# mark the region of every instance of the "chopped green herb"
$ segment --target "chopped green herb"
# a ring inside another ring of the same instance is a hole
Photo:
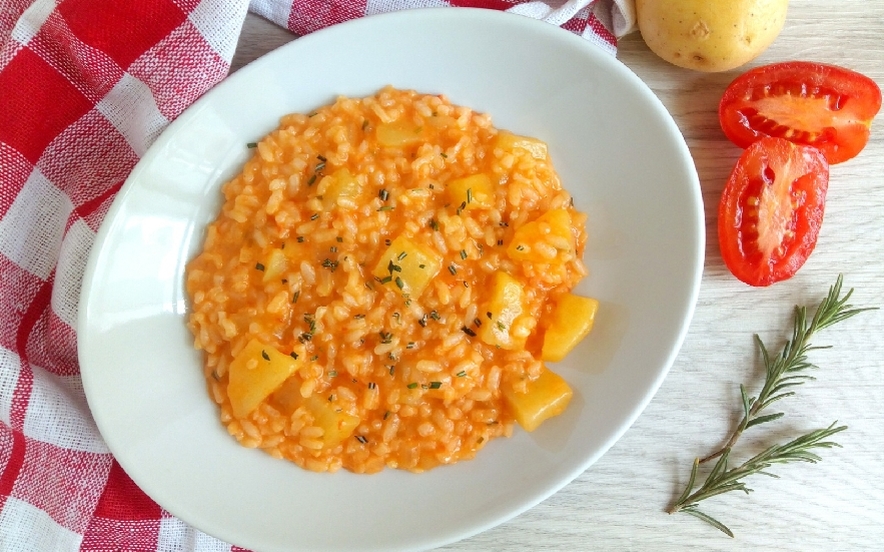
[[[319,213],[314,213],[310,218],[311,221],[316,220],[320,217]]]
[[[480,327],[482,323],[481,319],[477,317],[474,320],[474,324],[478,327]]]
[[[474,337],[476,336],[476,333],[470,328],[466,326],[464,326],[460,329],[469,336]]]
[[[320,154],[316,156],[318,160],[324,163],[327,161],[327,158]]]
[[[338,243],[343,243],[343,241],[344,241],[342,237],[339,236],[335,238]]]
[[[315,183],[317,176],[318,175],[314,174],[308,179],[307,185],[310,186],[311,186]]]
[[[394,264],[391,259],[388,264],[388,272],[392,275],[393,272],[402,272],[401,266]]]
[[[497,321],[496,324],[497,328],[502,331],[506,331],[506,326],[503,322],[499,321]]]
[[[292,300],[292,303],[296,303],[298,301],[300,294],[300,290],[294,292]]]
[[[338,376],[337,371],[333,370],[332,370],[328,372],[329,377],[333,378]]]
[[[458,377],[465,377],[466,375],[466,371],[462,370],[455,375]]]
[[[386,284],[392,281],[392,276],[385,276],[387,277],[377,279],[379,283],[384,284]]]
[[[387,190],[385,189],[381,189],[378,194],[379,198],[383,201],[387,201],[389,194]]]
[[[448,157],[446,153],[442,152],[440,155],[444,158],[447,158]]]
[[[368,127],[369,123],[370,122],[366,119],[365,119],[362,124],[362,129],[363,131]]]
[[[365,318],[365,314],[360,314],[362,313],[354,315],[354,319],[361,319]]]
[[[367,438],[361,435],[357,435],[356,438],[360,443],[365,444],[367,443]]]
[[[297,238],[297,242],[299,243],[303,243],[305,241],[305,237],[303,236],[298,236]]]
[[[378,213],[379,212],[391,211],[395,209],[395,207],[391,205],[385,205],[377,209]]]
[[[453,265],[449,265],[448,269],[449,271],[452,275],[456,275],[457,274],[457,270],[456,267],[452,264]]]
[[[247,148],[248,148],[252,149],[257,147],[257,142],[250,142],[246,144]]]
[[[383,420],[386,420],[389,416],[392,413],[389,411],[385,411],[383,418]]]
[[[439,226],[438,222],[434,219],[430,219],[429,224],[430,228],[435,231],[439,231]]]
[[[466,198],[466,202],[467,204],[472,203],[473,196],[471,187],[467,189]]]
[[[401,290],[402,289],[404,289],[404,283],[400,276],[399,278],[398,275],[395,279],[395,283],[397,287]]]
[[[462,249],[460,252],[460,256],[462,260],[463,260],[467,259],[467,255],[468,256],[466,251]]]
[[[438,389],[442,386],[442,382],[438,381],[432,381],[431,383],[430,381],[429,388],[432,389]]]
[[[262,350],[261,353],[262,358],[265,360],[269,361],[270,359],[270,358],[268,354],[265,350]]]
[[[264,271],[265,270],[265,266],[261,263],[256,263],[255,268],[260,271]]]
[[[417,382],[411,382],[413,383],[409,383],[407,386],[408,389],[413,389],[417,388],[418,384]]]
[[[413,342],[408,342],[406,346],[406,349],[414,349],[415,345],[415,343]]]
[[[395,365],[389,365],[388,367],[389,375],[392,376],[394,375],[395,371]]]
[[[381,331],[379,334],[381,338],[381,343],[384,344],[388,344],[392,342],[392,337],[393,337],[392,333]]]
[[[502,239],[498,239],[500,240],[497,240],[497,244],[498,246],[502,246],[504,242]]]
[[[429,314],[429,315],[432,319],[437,321],[440,320],[441,317],[440,316],[436,310],[432,310]]]
[[[427,325],[427,315],[425,314],[419,319],[419,323],[422,327],[426,327]]]
[[[334,272],[339,265],[338,261],[334,261],[330,259],[326,258],[326,259],[322,261],[322,265],[324,268],[328,268],[331,272]]]
[[[314,362],[319,359],[318,355],[313,355],[309,360]]]
[[[368,384],[368,388],[373,390],[377,388],[377,386],[375,382],[369,382]]]

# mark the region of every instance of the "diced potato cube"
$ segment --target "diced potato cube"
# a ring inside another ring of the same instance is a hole
[[[448,193],[451,204],[461,209],[467,210],[476,209],[485,209],[493,207],[494,201],[494,192],[491,181],[488,175],[483,173],[473,175],[456,179],[449,182],[447,186]]]
[[[376,136],[378,141],[382,146],[389,147],[403,147],[421,142],[424,138],[423,132],[423,128],[415,125],[408,121],[395,121],[391,123],[383,123],[378,125],[376,131]]]
[[[526,223],[515,230],[512,240],[507,249],[507,255],[513,260],[556,264],[560,264],[574,257],[575,245],[575,238],[572,231],[572,220],[570,212],[565,209],[552,209],[533,221]]]
[[[523,348],[533,326],[525,323],[534,319],[527,311],[524,290],[522,284],[512,276],[503,271],[497,271],[492,277],[491,292],[483,306],[483,324],[479,327],[478,336],[487,344],[509,350]]]
[[[507,403],[512,410],[517,421],[528,432],[535,430],[543,421],[560,414],[566,409],[573,395],[573,391],[565,380],[554,372],[545,367],[539,377],[527,385],[527,392],[521,393],[517,392],[510,386],[503,386],[502,392]]]
[[[329,175],[324,176],[320,181],[317,188],[317,193],[322,196],[325,207],[329,208],[336,206],[347,208],[356,208],[358,204],[357,200],[362,191],[362,187],[356,177],[347,168],[341,168]]]
[[[495,141],[495,146],[510,152],[517,149],[526,151],[534,158],[540,160],[544,160],[548,159],[548,147],[546,143],[540,140],[533,138],[517,135],[507,131],[499,132]]]
[[[351,436],[361,420],[357,417],[342,411],[325,397],[314,394],[305,400],[305,405],[314,417],[314,424],[324,430],[322,439],[326,447],[332,447]]]
[[[279,248],[273,248],[267,256],[264,263],[264,271],[262,281],[266,283],[282,277],[286,270],[288,265],[288,260],[283,250]]]
[[[544,336],[542,351],[542,360],[550,362],[556,362],[562,360],[592,329],[599,303],[596,299],[579,296],[568,293],[560,298],[555,309],[551,314],[551,321]]]
[[[442,258],[434,250],[427,246],[421,245],[404,236],[400,235],[391,244],[382,256],[374,269],[373,274],[384,284],[393,287],[403,294],[413,298],[419,297],[432,279],[441,270]]]
[[[230,363],[229,370],[228,394],[235,418],[243,418],[249,414],[299,368],[303,360],[281,353],[274,347],[264,344],[253,338]]]

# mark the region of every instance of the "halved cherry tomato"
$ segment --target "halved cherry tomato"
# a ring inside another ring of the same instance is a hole
[[[871,121],[881,108],[882,98],[880,89],[874,81],[864,75],[836,66],[808,62],[795,61],[774,64],[755,68],[736,78],[727,88],[719,105],[719,116],[721,127],[728,138],[743,149],[764,136],[772,136],[785,138],[795,143],[814,146],[822,151],[830,164],[840,163],[857,155],[867,143]]]
[[[820,151],[814,147],[797,145],[785,139],[768,137],[755,142],[746,149],[738,161],[724,189],[719,206],[718,232],[720,249],[726,266],[741,281],[754,286],[765,286],[792,277],[804,263],[814,249],[822,222],[829,175],[829,165]]]

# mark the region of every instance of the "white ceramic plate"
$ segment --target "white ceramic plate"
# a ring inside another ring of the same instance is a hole
[[[686,145],[674,122],[652,92],[626,67],[582,39],[549,24],[499,12],[467,9],[422,9],[371,17],[335,26],[300,39],[256,61],[221,83],[170,125],[137,166],[116,199],[98,235],[83,281],[79,326],[79,354],[86,395],[101,433],[125,470],[144,491],[167,510],[208,534],[259,551],[425,549],[456,541],[505,521],[548,497],[589,467],[626,431],[658,389],[682,342],[696,302],[703,262],[704,222],[698,179]],[[242,448],[227,434],[205,389],[198,355],[185,324],[184,266],[201,245],[204,228],[220,207],[219,185],[239,171],[248,154],[246,145],[275,128],[281,114],[310,111],[340,95],[365,96],[386,85],[448,95],[454,103],[490,113],[496,126],[545,139],[565,185],[589,217],[586,261],[592,273],[577,290],[601,300],[595,331],[557,369],[576,389],[569,410],[530,435],[518,429],[512,438],[493,441],[474,460],[416,475],[389,469],[377,475],[313,474],[257,451]]]

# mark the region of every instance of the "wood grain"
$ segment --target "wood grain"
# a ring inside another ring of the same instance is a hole
[[[820,464],[782,466],[771,470],[783,477],[750,479],[751,495],[733,494],[710,499],[704,508],[730,526],[737,536],[733,540],[688,515],[669,516],[663,511],[684,487],[693,458],[717,447],[738,416],[739,384],[745,382],[751,394],[761,386],[760,364],[752,336],[757,333],[775,350],[789,335],[793,305],[816,304],[841,272],[846,286],[855,288],[854,304],[884,307],[884,115],[874,123],[870,143],[856,159],[832,167],[825,220],[814,255],[793,279],[764,289],[751,289],[730,277],[717,251],[717,199],[740,151],[725,139],[717,124],[717,103],[726,85],[743,70],[761,64],[797,58],[838,64],[867,74],[884,89],[884,0],[793,0],[783,32],[766,53],[741,70],[717,74],[696,73],[666,64],[647,49],[637,32],[620,41],[618,58],[645,81],[667,107],[686,138],[700,177],[707,222],[706,260],[698,306],[682,350],[657,395],[629,431],[596,464],[552,497],[511,521],[440,550],[477,551],[603,550],[668,551],[696,550],[871,551],[884,549],[884,382],[884,310],[865,313],[821,334],[816,344],[834,347],[812,353],[817,380],[800,388],[799,396],[780,403],[787,416],[774,426],[756,429],[745,437],[746,452],[837,421],[850,427],[836,439],[844,448],[825,451]],[[289,33],[255,16],[248,16],[233,65],[234,70],[295,37]]]

